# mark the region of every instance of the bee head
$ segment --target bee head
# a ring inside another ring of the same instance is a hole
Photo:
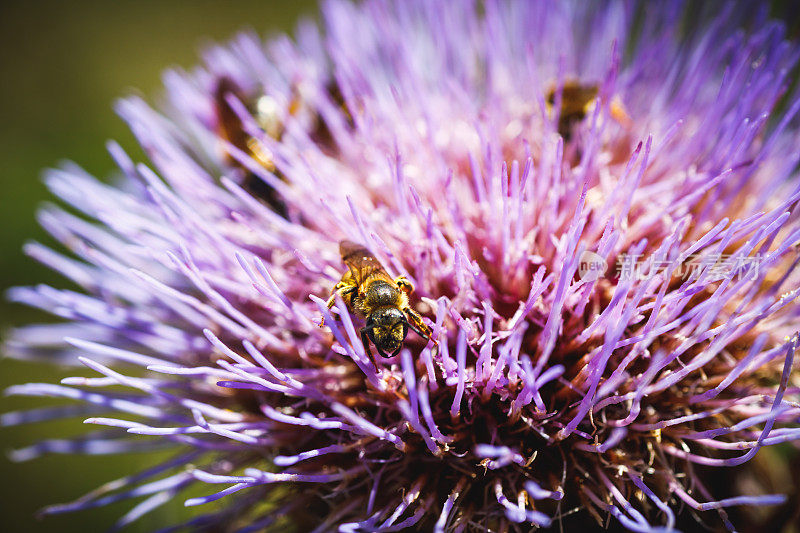
[[[375,310],[370,316],[367,325],[369,329],[368,335],[377,348],[391,355],[395,355],[400,349],[408,331],[408,326],[404,315],[397,307],[382,307]]]

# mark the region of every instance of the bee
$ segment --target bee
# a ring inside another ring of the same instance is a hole
[[[245,131],[242,121],[228,100],[231,95],[246,105],[265,134],[278,141],[282,139],[285,129],[281,116],[300,117],[308,123],[309,135],[319,146],[329,148],[334,146],[333,138],[328,127],[319,115],[310,108],[307,97],[299,84],[292,85],[289,101],[284,114],[279,103],[271,96],[264,94],[257,97],[247,93],[234,81],[230,77],[222,76],[217,81],[213,96],[213,100],[217,123],[218,135],[239,150],[248,154],[268,171],[274,174],[281,180],[287,181],[277,168],[272,155],[259,140],[253,137]],[[240,169],[245,174],[241,182],[244,189],[270,206],[273,210],[285,218],[287,214],[285,205],[273,188],[242,165],[230,153],[226,155],[228,163]],[[332,80],[325,85],[325,90],[340,111],[344,114],[347,126],[352,128],[354,124],[353,118],[346,104],[338,84]]]
[[[599,87],[595,84],[582,84],[575,80],[569,80],[564,83],[561,93],[561,105],[558,124],[558,132],[566,141],[570,140],[573,126],[594,111],[595,100],[599,92]],[[623,125],[629,124],[630,119],[619,97],[615,96],[611,101],[610,113],[613,119]],[[557,87],[553,86],[546,95],[546,102],[551,112],[556,100]]]
[[[309,130],[310,138],[322,149],[331,153],[335,153],[337,149],[336,142],[328,124],[325,121],[322,116],[316,114],[312,121],[312,125]],[[346,102],[340,87],[335,79],[331,79],[325,85],[323,90],[339,112],[343,115],[345,126],[350,130],[353,130],[355,126],[355,120]],[[293,100],[297,102],[299,107],[305,100],[296,88],[292,90],[295,96]]]
[[[248,154],[267,170],[284,179],[277,169],[271,153],[257,140],[246,132],[241,119],[228,101],[229,94],[245,104],[249,104],[257,122],[267,135],[277,140],[281,139],[283,132],[283,125],[280,119],[280,109],[274,98],[264,95],[256,99],[250,98],[230,77],[221,77],[217,81],[213,96],[214,108],[217,120],[218,135],[240,151]],[[230,164],[240,169],[244,174],[241,184],[249,193],[265,202],[277,213],[286,218],[286,206],[273,188],[238,162],[229,152],[226,157]]]
[[[327,304],[329,310],[334,305],[336,294],[340,295],[349,310],[357,316],[365,320],[367,324],[359,331],[365,351],[377,368],[377,364],[369,348],[370,340],[382,357],[387,358],[396,355],[401,348],[409,329],[424,339],[430,340],[431,331],[419,314],[409,306],[409,297],[414,291],[413,285],[403,276],[393,279],[371,252],[361,245],[346,240],[340,242],[340,254],[343,262],[348,269],[333,289]],[[319,326],[324,327],[324,320]]]

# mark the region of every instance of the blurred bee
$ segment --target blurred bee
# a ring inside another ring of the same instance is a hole
[[[326,91],[331,99],[344,116],[346,124],[351,128],[354,127],[355,123],[354,118],[348,106],[340,87],[336,81],[332,79],[326,86]]]
[[[415,288],[403,275],[393,280],[374,255],[361,245],[345,240],[340,243],[340,253],[343,262],[348,269],[333,289],[327,305],[330,310],[335,302],[336,293],[340,295],[350,311],[366,321],[366,325],[359,331],[365,351],[378,368],[369,348],[369,342],[372,342],[380,355],[387,358],[396,355],[401,348],[409,329],[426,340],[430,339],[431,331],[423,321],[421,316],[409,306],[409,297]],[[324,320],[319,326],[324,326]]]
[[[261,129],[273,139],[281,140],[285,129],[281,119],[282,111],[276,99],[268,95],[262,95],[257,98],[247,95],[230,77],[224,76],[218,79],[213,98],[219,136],[241,151],[248,154],[270,172],[285,181],[284,177],[277,169],[272,155],[258,140],[247,133],[239,116],[227,100],[231,95],[247,106]],[[300,85],[295,83],[291,89],[291,96],[285,113],[292,117],[302,116],[308,124],[310,137],[320,146],[330,149],[334,146],[333,138],[328,127],[319,115],[311,109]],[[241,183],[244,189],[267,204],[276,212],[286,217],[286,207],[273,188],[238,162],[231,154],[227,154],[228,162],[245,173]],[[354,124],[353,117],[348,109],[338,84],[333,80],[326,84],[325,89],[332,100],[344,115],[347,125],[352,128]]]
[[[581,84],[575,80],[569,80],[564,83],[561,93],[561,105],[558,124],[558,132],[566,141],[570,140],[573,126],[581,121],[594,110],[595,101],[599,92],[599,87],[595,84]],[[615,97],[611,100],[610,113],[613,119],[623,125],[629,124],[630,119],[619,97]],[[556,99],[557,87],[553,86],[546,95],[546,101],[548,109],[551,113]]]
[[[353,117],[336,80],[332,79],[326,83],[324,90],[339,112],[343,115],[347,127],[351,130],[355,127],[355,122]],[[321,147],[335,152],[336,148],[335,140],[328,125],[318,113],[313,120],[313,125],[310,130],[310,135],[317,145]],[[299,90],[296,88],[292,91],[297,95],[293,101],[302,102],[305,100],[300,94]]]
[[[266,134],[279,141],[284,129],[280,117],[280,109],[274,98],[264,94],[253,102],[235,82],[228,77],[221,77],[217,82],[213,98],[219,136],[241,151],[248,154],[267,170],[284,179],[277,169],[271,153],[256,139],[249,135],[244,129],[242,121],[228,101],[230,95],[247,105],[251,104],[251,110],[258,124]],[[229,152],[226,158],[230,164],[237,167],[245,174],[241,184],[244,189],[270,206],[272,210],[286,218],[286,206],[273,188],[238,162]]]

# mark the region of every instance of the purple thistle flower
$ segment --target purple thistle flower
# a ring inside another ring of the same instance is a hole
[[[678,26],[686,11],[681,4],[510,3],[330,2],[324,5],[323,29],[302,22],[293,41],[281,36],[264,43],[248,33],[207,52],[202,69],[166,74],[166,100],[157,110],[132,97],[117,106],[151,160],[136,165],[116,143],[108,146],[121,171],[117,186],[104,185],[73,165],[48,173],[47,184],[69,207],[43,209],[40,222],[69,250],[68,255],[34,243],[25,251],[81,286],[80,292],[42,286],[12,290],[11,299],[52,312],[64,322],[18,329],[7,341],[7,353],[90,367],[98,376],[12,386],[10,394],[66,398],[79,404],[3,415],[6,426],[86,413],[86,423],[102,428],[80,438],[44,441],[12,454],[19,461],[50,453],[120,453],[169,447],[174,457],[45,513],[86,509],[128,498],[143,498],[118,522],[121,527],[198,485],[206,496],[188,498],[187,507],[223,501],[186,525],[244,532],[291,526],[300,531],[507,530],[586,523],[645,531],[749,523],[757,517],[737,506],[765,506],[762,523],[773,524],[787,511],[768,476],[754,474],[751,466],[775,445],[800,442],[800,392],[795,363],[798,323],[798,159],[797,94],[787,92],[800,49],[784,40],[784,27],[759,13],[716,12],[683,35]],[[337,242],[360,241],[394,276],[405,275],[417,288],[410,301],[434,332],[430,343],[410,333],[400,354],[373,366],[358,334],[362,325],[339,297],[330,313],[324,303],[343,271]]]

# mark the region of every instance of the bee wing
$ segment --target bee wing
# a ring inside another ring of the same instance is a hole
[[[389,277],[384,268],[375,256],[366,248],[362,245],[346,240],[340,242],[340,254],[343,262],[348,268],[355,283],[359,285],[366,279],[377,274],[384,274],[387,278]]]
[[[229,103],[227,99],[229,94],[244,102],[244,96],[240,87],[231,79],[227,77],[223,77],[218,80],[216,88],[214,92],[214,106],[217,117],[219,135],[240,150],[247,152],[248,148],[247,142],[249,137],[243,128],[241,120]]]

